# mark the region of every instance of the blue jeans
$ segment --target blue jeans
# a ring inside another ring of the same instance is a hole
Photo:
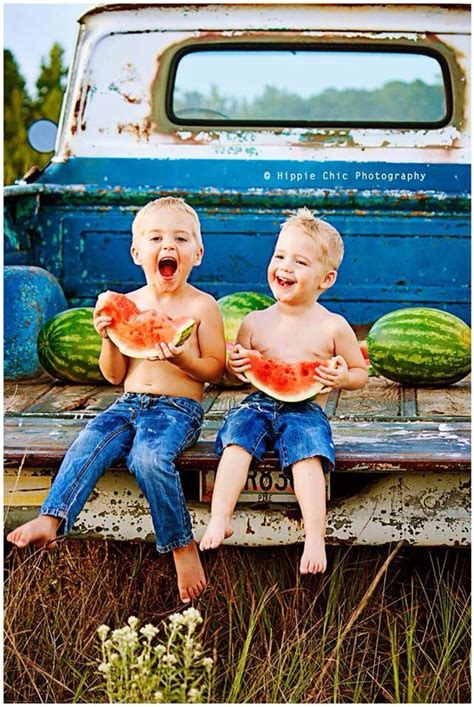
[[[149,503],[157,541],[157,550],[163,553],[189,544],[193,538],[191,522],[186,505],[179,475],[173,461],[186,448],[194,444],[199,436],[204,414],[202,406],[190,398],[132,393],[125,393],[110,407],[88,423],[68,450],[40,513],[62,518],[63,532],[68,533],[96,484],[107,468],[124,459],[129,469],[135,476],[139,487]]]
[[[323,471],[327,473],[333,470],[335,465],[335,450],[328,418],[320,406],[313,402],[285,403],[276,400],[261,392],[249,394],[237,407],[230,409],[226,415],[225,422],[216,439],[216,451],[219,456],[228,445],[239,445],[260,461],[266,451],[274,449],[278,456],[280,464],[286,476],[291,479],[291,467],[299,461],[319,456]]]

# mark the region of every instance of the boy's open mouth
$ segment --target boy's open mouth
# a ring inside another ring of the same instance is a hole
[[[282,276],[276,276],[276,280],[278,284],[282,287],[286,288],[290,287],[295,284],[296,281],[286,277]]]
[[[175,273],[177,269],[178,265],[176,260],[172,257],[167,256],[161,259],[158,264],[159,271],[162,276],[166,278],[171,278]]]

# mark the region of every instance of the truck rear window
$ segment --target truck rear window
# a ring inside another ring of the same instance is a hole
[[[371,127],[439,127],[449,122],[451,107],[449,73],[443,59],[430,54],[404,50],[360,48],[356,50],[298,47],[275,48],[233,45],[232,49],[221,47],[184,49],[175,59],[168,104],[169,117],[178,124],[265,125]]]

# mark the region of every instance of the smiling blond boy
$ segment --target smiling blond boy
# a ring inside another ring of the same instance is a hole
[[[236,345],[229,358],[228,371],[244,381],[243,373],[250,368],[249,350],[260,352],[263,357],[292,362],[300,360],[326,360],[328,364],[315,367],[314,378],[325,385],[318,400],[323,405],[328,392],[335,388],[354,390],[363,387],[367,380],[366,366],[353,331],[343,316],[332,313],[318,302],[319,296],[334,284],[343,255],[343,244],[339,232],[328,223],[317,218],[307,209],[300,209],[283,223],[267,273],[268,283],[276,300],[275,304],[264,310],[251,313],[245,317],[238,332]],[[231,515],[245,482],[252,457],[260,459],[265,451],[275,448],[283,469],[292,474],[295,493],[302,512],[305,534],[305,542],[300,567],[302,574],[323,572],[327,566],[324,541],[326,512],[324,473],[334,469],[334,445],[328,420],[321,406],[314,402],[282,403],[258,391],[245,398],[239,406],[230,410],[216,440],[216,451],[222,455],[217,473],[211,508],[211,520],[200,544],[201,550],[215,548],[232,533]]]

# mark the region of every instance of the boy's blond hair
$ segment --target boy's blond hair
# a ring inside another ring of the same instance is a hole
[[[289,224],[297,226],[305,233],[314,240],[320,249],[322,258],[329,269],[338,270],[343,258],[344,252],[344,247],[342,239],[338,231],[327,222],[315,216],[306,206],[290,213],[289,216],[281,226],[281,230]]]
[[[141,234],[141,224],[144,218],[157,211],[164,209],[173,209],[188,214],[192,218],[194,225],[194,229],[193,234],[197,241],[199,246],[203,247],[199,218],[195,210],[181,198],[175,197],[163,197],[148,203],[138,211],[132,224],[132,242],[134,243]]]

